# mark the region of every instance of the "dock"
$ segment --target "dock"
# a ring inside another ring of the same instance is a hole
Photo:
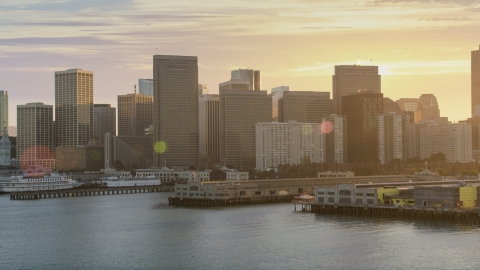
[[[171,197],[168,199],[170,207],[171,206],[201,207],[227,206],[249,205],[254,204],[265,204],[284,203],[288,203],[292,201],[294,196],[292,195],[286,195],[282,196],[278,195],[272,195],[270,196],[264,196],[242,197],[221,199],[203,198],[185,198]]]
[[[452,220],[465,221],[474,224],[480,224],[480,209],[455,209],[433,208],[400,207],[390,206],[363,206],[348,205],[326,204],[322,204],[299,202],[293,202],[294,206],[294,211],[297,211],[297,205],[300,205],[300,211],[320,214],[341,215],[357,216],[391,218],[419,219],[440,220]]]
[[[142,193],[165,192],[173,192],[175,187],[157,186],[133,186],[129,187],[110,187],[82,188],[78,188],[59,190],[52,190],[32,191],[18,192],[10,193],[10,200],[36,200],[40,199],[61,198],[77,197],[92,196],[111,195],[132,194]]]

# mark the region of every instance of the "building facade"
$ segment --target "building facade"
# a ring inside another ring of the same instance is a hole
[[[116,134],[116,109],[109,104],[94,104],[94,137],[98,138],[100,145],[104,145],[105,135],[109,131],[114,137]]]
[[[28,167],[42,167],[51,169],[55,168],[54,147],[53,109],[53,105],[46,105],[42,103],[28,103],[25,105],[17,105],[17,158],[23,168]]]
[[[0,166],[10,166],[11,164],[11,142],[8,135],[8,131],[6,127],[3,130],[1,139],[0,140]]]
[[[209,93],[208,89],[207,84],[198,84],[198,96],[200,97],[204,95],[207,95]]]
[[[205,159],[212,159],[210,160],[205,160],[202,162],[211,163],[218,163],[220,155],[219,130],[219,95],[207,95],[200,96],[199,101],[199,152],[201,156]]]
[[[301,164],[306,161],[318,163],[324,163],[326,160],[325,141],[326,143],[325,134],[321,132],[320,125],[316,123],[300,123],[293,121],[286,123],[258,123],[255,125],[256,129],[256,170],[267,171],[272,168],[276,168],[280,165],[286,165],[284,164],[295,165]]]
[[[8,132],[9,125],[8,116],[8,91],[2,91],[4,90],[0,91],[0,122],[2,126],[2,131],[4,126],[5,127],[6,127]]]
[[[379,115],[378,126],[378,153],[380,164],[388,164],[395,160],[399,161],[405,161],[407,157],[408,145],[406,145],[408,141],[408,130],[409,118],[401,114],[395,113],[389,113],[387,114]]]
[[[381,77],[378,73],[378,66],[345,65],[338,66],[335,66],[335,74],[332,78],[333,82],[333,110],[335,114],[342,115],[342,97],[348,95],[361,91],[370,91],[374,93],[381,93]]]
[[[321,123],[322,119],[332,113],[332,101],[330,98],[330,92],[301,91],[288,91],[283,93],[283,97],[279,99],[279,113],[278,118],[279,122],[284,122],[295,121],[305,123]]]
[[[480,105],[480,47],[479,45],[479,50],[473,51],[471,53],[471,109],[473,115],[474,111],[475,106]]]
[[[139,89],[138,93],[144,95],[153,97],[153,79],[138,79],[138,87],[139,85],[138,91]]]
[[[435,119],[440,117],[440,112],[438,104],[436,97],[432,94],[422,94],[418,100],[418,105],[416,113],[417,120],[414,122],[418,122],[426,120],[430,120]]]
[[[219,90],[253,90],[260,91],[261,89],[260,72],[259,70],[241,69],[231,71],[231,78],[229,81],[219,84]]]
[[[278,120],[278,116],[279,110],[278,112],[279,99],[283,97],[283,93],[289,91],[289,86],[280,86],[271,89],[272,105],[272,115],[273,121],[277,122]]]
[[[153,104],[154,100],[153,96],[133,93],[135,94],[119,95],[118,98],[118,132],[119,136],[144,136],[146,127],[147,129],[153,122]]]
[[[379,115],[383,113],[383,93],[362,92],[342,97],[342,115],[346,116],[348,124],[347,141],[348,147],[348,163],[362,163],[375,162],[379,161],[378,156],[378,125]]]
[[[198,70],[197,57],[193,56],[154,55],[154,112],[153,117],[155,152],[154,159],[154,166],[161,167],[166,162],[171,166],[182,168],[187,168],[198,164],[199,143],[198,106]]]
[[[347,140],[347,120],[345,116],[337,115],[333,114],[328,117],[323,119],[321,126],[321,130],[324,135],[325,133],[326,141],[326,162],[331,163],[335,163],[342,164],[348,162],[348,155],[347,151],[348,147]]]
[[[413,112],[413,119],[411,119],[411,121],[415,121],[417,118],[416,113],[417,115],[418,102],[419,104],[418,98],[402,98],[396,101],[396,102],[400,108],[401,111],[404,111]]]
[[[272,118],[272,101],[266,91],[238,90],[220,90],[219,98],[220,100],[220,161],[233,166],[239,170],[247,170],[255,167],[256,150],[255,135],[255,124],[262,122],[271,122]]]
[[[87,145],[88,141],[94,136],[93,115],[93,72],[80,69],[70,69],[68,70],[55,72],[55,104],[56,138],[55,142],[57,147],[75,147],[79,145]]]

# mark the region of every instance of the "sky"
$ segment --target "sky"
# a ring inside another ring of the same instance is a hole
[[[139,78],[152,78],[153,55],[157,54],[198,56],[199,68],[199,83],[207,83],[210,93],[218,93],[218,84],[230,79],[230,71],[239,68],[260,69],[262,78],[262,88],[266,90],[283,85],[290,86],[290,91],[332,91],[332,78],[335,65],[354,64],[358,58],[363,65],[378,65],[382,76],[382,91],[386,97],[396,100],[403,97],[418,97],[426,92],[437,96],[441,114],[453,121],[462,120],[470,116],[470,51],[480,49],[480,2],[476,0],[250,0],[200,1],[184,0],[0,0],[0,90],[9,91],[9,125],[16,125],[16,105],[32,102],[54,103],[54,72],[72,68],[80,68],[94,72],[94,102],[116,105],[117,95],[131,93]]]

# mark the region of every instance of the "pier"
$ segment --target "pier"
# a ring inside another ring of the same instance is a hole
[[[262,204],[283,203],[287,203],[292,201],[294,195],[288,195],[284,196],[265,196],[243,197],[221,199],[201,198],[185,198],[171,197],[168,199],[169,205],[174,206],[200,207],[228,206],[248,205],[255,204]]]
[[[125,187],[103,188],[99,187],[95,188],[78,188],[62,190],[48,190],[36,191],[16,192],[10,194],[10,200],[33,200],[42,199],[57,198],[80,197],[89,196],[112,195],[131,194],[142,193],[165,192],[173,192],[175,187],[155,186],[137,186],[135,187]]]
[[[301,206],[300,210],[304,212],[308,212],[322,214],[360,216],[389,218],[423,219],[440,220],[454,220],[465,221],[474,224],[480,224],[480,210],[476,209],[458,209],[426,208],[404,207],[378,206],[363,206],[347,205],[325,204],[294,202],[295,211],[297,211],[297,204]]]

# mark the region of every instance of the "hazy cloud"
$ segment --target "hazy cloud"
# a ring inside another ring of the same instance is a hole
[[[46,38],[34,37],[20,38],[4,39],[0,39],[0,45],[109,45],[116,44],[119,42],[105,40],[97,37],[85,36],[83,37],[50,37]]]

